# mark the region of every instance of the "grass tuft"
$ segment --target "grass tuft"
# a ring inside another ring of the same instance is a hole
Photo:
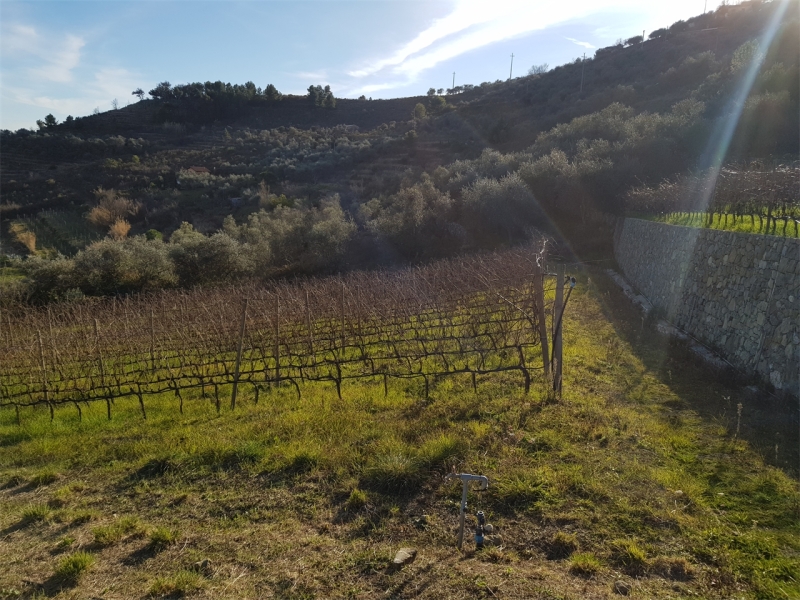
[[[631,575],[640,575],[644,573],[647,567],[646,553],[635,541],[624,539],[619,539],[611,542],[611,557],[613,562]]]
[[[554,560],[566,558],[576,551],[578,547],[578,542],[577,537],[573,534],[560,531],[555,533],[547,545],[546,551],[549,559]]]
[[[367,493],[355,487],[345,503],[345,509],[349,511],[357,511],[366,506],[368,499]]]
[[[54,471],[49,469],[45,469],[35,474],[31,479],[31,484],[36,487],[40,487],[51,484],[59,479],[59,475]]]
[[[154,552],[158,552],[177,542],[178,532],[164,527],[158,527],[150,532],[149,537],[150,542],[149,546]]]
[[[405,454],[397,452],[378,456],[373,464],[366,468],[363,475],[363,482],[366,487],[382,492],[392,493],[409,492],[419,484],[422,474],[419,463],[413,458]]]
[[[188,570],[183,570],[170,577],[158,577],[154,580],[149,589],[148,595],[152,597],[165,596],[173,596],[181,597],[203,588],[205,583],[203,579],[198,573]]]
[[[548,498],[548,493],[546,483],[539,473],[529,470],[522,470],[510,473],[507,477],[498,479],[489,489],[490,496],[500,505],[511,508],[531,508],[535,503]]]
[[[684,557],[658,557],[652,561],[650,568],[651,572],[667,579],[679,581],[688,581],[694,577],[694,570],[689,562]]]
[[[569,572],[574,575],[585,577],[590,577],[596,574],[601,569],[602,565],[595,555],[591,553],[576,553],[571,556],[570,563]]]
[[[34,504],[36,505],[31,505],[23,509],[22,516],[23,522],[28,523],[47,521],[52,517],[52,509],[47,504]]]
[[[94,563],[95,559],[93,555],[89,553],[80,551],[66,556],[60,562],[55,573],[56,577],[68,583],[75,584],[80,578]]]
[[[100,546],[109,546],[119,541],[126,535],[140,533],[144,530],[137,516],[126,516],[116,522],[106,526],[100,526],[93,529],[94,543]]]

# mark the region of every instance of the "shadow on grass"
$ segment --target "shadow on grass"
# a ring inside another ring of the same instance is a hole
[[[149,544],[148,544],[130,553],[129,555],[122,559],[121,563],[126,566],[137,566],[142,564],[149,559],[155,557],[159,552]]]
[[[76,580],[66,579],[58,575],[52,575],[41,583],[28,582],[22,593],[18,598],[22,599],[32,599],[44,597],[51,598],[56,596],[65,591],[71,590],[76,587],[78,582]]]
[[[707,365],[683,342],[660,335],[609,278],[600,269],[590,269],[588,273],[598,289],[603,313],[613,326],[618,336],[628,344],[650,373],[654,374],[681,399],[672,399],[662,402],[667,420],[675,409],[690,408],[707,421],[713,421],[728,428],[732,440],[735,436],[746,441],[761,454],[765,462],[781,469],[788,475],[798,480],[800,473],[800,413],[796,399],[781,398],[755,386],[753,380],[732,369],[720,371]]]

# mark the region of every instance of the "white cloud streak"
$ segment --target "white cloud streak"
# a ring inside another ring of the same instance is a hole
[[[57,83],[67,83],[73,81],[73,70],[80,65],[81,51],[86,43],[83,38],[69,34],[58,37],[43,36],[33,27],[16,24],[4,29],[0,49],[4,57],[20,59],[33,66],[28,66],[28,73],[30,77]]]
[[[567,40],[579,46],[584,47],[588,49],[594,49],[597,47],[596,46],[590,43],[577,40],[577,39],[569,37],[566,37]]]
[[[640,0],[573,0],[568,3],[557,3],[541,0],[459,0],[449,15],[435,21],[411,40],[386,56],[376,58],[346,73],[355,80],[369,80],[353,87],[355,94],[401,87],[415,82],[421,73],[443,62],[492,44],[517,37],[602,11],[626,10],[641,10]],[[594,44],[573,38],[566,38],[571,42],[587,49],[597,48]],[[674,0],[672,9],[689,4],[690,0]]]

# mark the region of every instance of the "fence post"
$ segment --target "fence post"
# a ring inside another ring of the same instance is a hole
[[[248,299],[245,299],[240,326],[240,328],[235,367],[233,386],[231,402],[231,410],[235,409],[238,386],[240,371],[240,365],[243,347],[243,342],[248,304]]]
[[[42,380],[44,399],[49,406],[51,421],[54,421],[54,408],[52,403],[49,398],[46,372],[45,361],[41,331],[37,329],[40,358],[40,364],[42,375]]]
[[[305,293],[306,317],[308,334],[309,354],[313,361],[314,353],[314,338],[312,320],[310,304],[310,300],[308,291],[306,288]]]
[[[280,329],[279,325],[280,313],[280,299],[276,292],[275,332],[274,352],[275,360],[275,380],[276,384],[280,384],[280,365],[279,342]]]
[[[105,389],[105,373],[103,357],[100,341],[99,328],[99,323],[98,319],[94,319],[94,326],[96,343],[101,379],[101,386]],[[108,420],[111,420],[111,406],[110,399],[106,396],[107,412],[107,416]]]
[[[556,270],[556,292],[554,305],[553,318],[554,331],[553,332],[553,358],[552,362],[553,376],[553,390],[560,396],[562,388],[562,359],[563,349],[560,316],[563,310],[563,293],[565,274],[565,266],[562,264],[558,264]]]
[[[542,352],[543,370],[546,382],[550,380],[550,367],[549,352],[550,346],[547,333],[545,305],[544,300],[543,281],[544,271],[541,265],[537,264],[534,270],[533,278],[534,292],[534,299],[536,307],[540,342]]]
[[[151,335],[150,352],[151,368],[153,373],[155,373],[155,367],[154,352],[155,340],[154,317],[154,312],[151,306],[150,313],[150,330]]]

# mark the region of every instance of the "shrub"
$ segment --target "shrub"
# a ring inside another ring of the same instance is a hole
[[[151,241],[142,236],[120,240],[105,239],[78,253],[74,260],[75,278],[80,288],[86,293],[103,295],[169,287],[178,282],[173,265],[169,259],[167,246],[158,241]]]
[[[36,250],[36,234],[27,229],[27,228],[23,223],[15,222],[9,226],[9,231],[16,242],[20,244],[26,248],[30,254],[35,254]]]
[[[180,282],[185,286],[200,285],[208,283],[229,281],[240,277],[250,270],[250,262],[237,241],[225,233],[219,232],[211,236],[206,236],[195,230],[191,224],[184,222],[171,236],[168,250]]]
[[[463,211],[462,224],[474,235],[490,244],[502,241],[510,242],[524,238],[527,229],[531,226],[543,227],[546,223],[546,219],[536,199],[516,172],[498,180],[483,178],[477,180],[462,192],[463,202]]]
[[[92,208],[87,217],[90,223],[100,228],[107,229],[111,227],[118,221],[137,214],[141,207],[138,203],[129,200],[113,189],[106,190],[102,188],[98,188],[95,192],[95,196],[98,204]]]
[[[126,237],[132,226],[124,219],[117,219],[114,223],[109,229],[109,236],[116,240],[120,240]]]

